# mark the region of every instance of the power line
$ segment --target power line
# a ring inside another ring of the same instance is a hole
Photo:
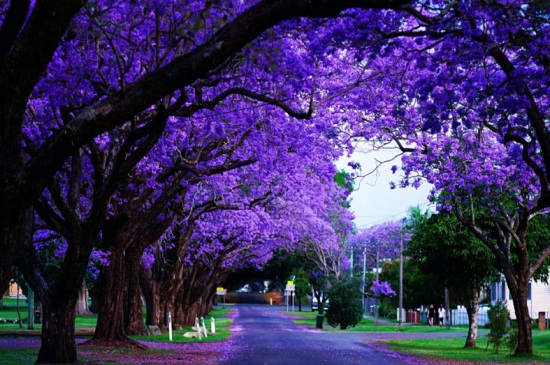
[[[360,226],[357,226],[357,228],[365,228],[374,224],[386,221],[401,215],[408,212],[410,208],[406,210],[389,216],[385,216],[384,218],[364,224]],[[419,204],[416,206],[420,207],[424,207],[431,203],[427,202],[424,202],[426,203]],[[361,216],[364,217],[369,217],[367,216]]]

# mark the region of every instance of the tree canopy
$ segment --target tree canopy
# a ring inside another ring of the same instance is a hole
[[[141,258],[143,253],[172,247],[179,272],[201,266],[206,273],[226,251],[226,269],[247,259],[262,264],[272,248],[300,249],[317,255],[320,267],[337,275],[347,263],[342,255],[352,218],[343,202],[350,190],[336,186],[333,161],[345,152],[351,153],[356,140],[368,140],[380,148],[393,141],[402,153],[404,179],[396,184],[417,187],[424,179],[434,185],[433,195],[442,210],[453,210],[458,220],[492,251],[512,293],[519,325],[518,353],[532,353],[530,320],[527,305],[527,283],[550,257],[550,245],[529,233],[534,218],[550,209],[550,139],[547,128],[550,79],[548,5],[546,1],[508,1],[474,2],[407,0],[321,0],[200,1],[55,0],[3,2],[0,6],[0,229],[0,288],[8,284],[10,268],[16,260],[30,285],[41,292],[46,326],[38,362],[76,362],[70,314],[92,251],[98,250],[122,267],[125,257]],[[55,240],[64,251],[58,274],[49,276],[34,243]],[[128,263],[128,277],[138,277],[138,270]],[[198,280],[205,289],[213,284]]]

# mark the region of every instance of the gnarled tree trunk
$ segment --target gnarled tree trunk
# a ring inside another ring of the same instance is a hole
[[[40,299],[42,304],[42,325],[41,346],[36,363],[77,363],[77,357],[75,337],[75,320],[78,292],[87,268],[88,261],[92,248],[91,242],[86,239],[85,235],[77,235],[69,244],[59,274],[60,279],[56,280],[45,274],[45,268],[37,256],[32,241],[30,237],[20,242],[18,247],[17,264],[20,270],[34,291]]]
[[[109,258],[110,264],[102,269],[101,277],[101,304],[98,313],[98,319],[96,328],[93,339],[86,344],[99,345],[146,348],[144,346],[135,341],[130,339],[125,333],[124,318],[124,298],[126,282],[126,276],[124,258],[124,254],[119,250],[112,250]]]
[[[109,265],[103,268],[100,277],[100,305],[98,313],[98,320],[93,340],[104,342],[116,342],[120,341],[124,342],[129,340],[124,331],[123,312],[123,298],[125,286],[125,271],[123,254],[118,250],[112,250],[109,259]]]
[[[77,357],[75,337],[75,326],[76,306],[78,294],[87,265],[89,255],[91,250],[85,250],[83,245],[82,250],[75,257],[71,254],[65,259],[64,268],[60,274],[65,278],[48,285],[49,291],[42,287],[32,288],[38,293],[42,303],[42,314],[43,322],[42,327],[41,346],[36,363],[77,363]],[[35,285],[38,278],[34,277],[31,282]]]

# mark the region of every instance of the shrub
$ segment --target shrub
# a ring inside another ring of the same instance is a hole
[[[361,286],[358,280],[348,277],[344,277],[333,283],[332,287],[328,292],[328,296],[330,300],[330,306],[327,310],[326,316],[328,324],[334,327],[340,326],[342,330],[355,326],[362,318],[363,311]]]
[[[396,319],[397,317],[397,311],[396,309],[389,298],[382,298],[380,301],[378,308],[378,316],[383,317],[391,319]]]
[[[499,347],[503,344],[503,340],[504,336],[508,333],[507,324],[508,319],[509,321],[509,312],[505,302],[499,302],[494,305],[490,305],[488,312],[489,322],[489,327],[490,331],[488,335],[489,339],[488,338],[486,350],[488,349],[489,345],[492,345],[494,352],[498,354]]]

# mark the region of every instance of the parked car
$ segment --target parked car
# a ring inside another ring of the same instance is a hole
[[[317,298],[313,295],[312,294],[311,307],[312,311],[314,311],[318,310],[318,302]],[[329,299],[327,298],[324,305],[324,309],[327,309],[329,306]],[[322,297],[321,298],[322,300]]]

